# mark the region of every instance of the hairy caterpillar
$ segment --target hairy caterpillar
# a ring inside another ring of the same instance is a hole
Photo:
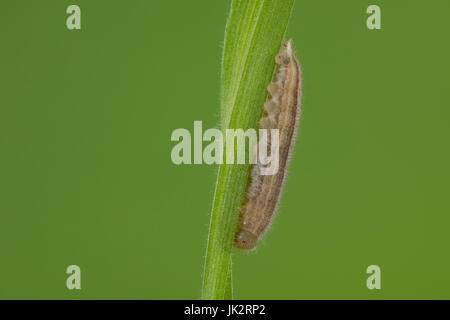
[[[267,87],[268,97],[264,105],[264,113],[260,121],[260,129],[279,129],[279,171],[273,175],[260,175],[261,164],[257,163],[251,168],[249,185],[240,209],[240,215],[235,236],[234,246],[241,249],[251,249],[255,248],[259,240],[268,228],[277,210],[278,204],[286,176],[290,157],[295,142],[301,109],[301,72],[299,63],[293,52],[292,40],[283,43],[281,49],[275,58],[276,68],[272,81]],[[268,144],[272,143],[268,136]]]

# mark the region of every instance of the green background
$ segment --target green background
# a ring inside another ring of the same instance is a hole
[[[193,129],[193,120],[202,120],[204,129],[219,126],[219,79],[221,48],[229,1],[86,1],[35,1],[2,1],[0,18],[0,298],[83,299],[103,298],[150,299],[197,299],[200,295],[203,262],[216,173],[214,165],[172,165],[170,135],[175,128]],[[450,2],[446,0],[421,1],[297,0],[286,36],[293,39],[303,70],[303,112],[299,135],[282,201],[274,225],[254,253],[235,252],[233,258],[235,297],[245,299],[335,299],[450,298],[450,154],[448,146],[450,135],[450,44],[448,18]],[[82,31],[66,29],[66,8],[74,2],[82,8]],[[73,263],[82,267],[82,290],[67,290],[65,268]],[[382,30],[367,30],[365,9],[371,4],[381,5]],[[366,289],[366,268],[373,264],[381,266],[381,290]]]

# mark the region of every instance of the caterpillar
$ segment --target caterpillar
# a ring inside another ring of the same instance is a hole
[[[235,235],[234,244],[236,248],[249,250],[255,248],[259,240],[269,227],[276,213],[287,173],[289,161],[295,142],[301,110],[301,69],[293,51],[292,40],[283,42],[280,51],[275,57],[276,69],[272,81],[267,87],[268,96],[264,105],[263,115],[259,122],[260,129],[279,129],[279,170],[274,175],[261,175],[260,171],[262,164],[257,162],[250,170],[248,187],[240,208],[240,214]],[[267,139],[268,145],[276,142],[270,140],[270,135]]]

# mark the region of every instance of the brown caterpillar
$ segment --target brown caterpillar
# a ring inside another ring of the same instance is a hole
[[[293,52],[292,39],[287,42],[283,42],[281,49],[275,58],[276,68],[272,81],[267,87],[268,97],[264,105],[264,113],[260,121],[260,129],[279,129],[279,167],[278,172],[272,175],[260,175],[261,164],[257,163],[251,168],[249,185],[240,209],[240,215],[235,236],[234,246],[241,249],[252,249],[256,247],[258,241],[269,227],[276,212],[284,183],[287,173],[287,169],[291,153],[295,143],[301,108],[301,72],[299,63]],[[271,143],[269,134],[268,140],[269,148]]]

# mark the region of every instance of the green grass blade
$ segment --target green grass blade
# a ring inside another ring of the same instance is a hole
[[[230,260],[229,269],[227,278],[226,283],[224,298],[224,300],[232,300],[233,298],[232,278],[232,267],[231,258]]]
[[[270,82],[275,65],[274,58],[279,49],[285,33],[292,8],[295,0],[232,0],[231,9],[226,26],[221,75],[221,124],[222,130],[229,128],[238,129],[258,128],[258,121],[261,117],[266,96],[266,86]],[[233,239],[239,213],[239,208],[248,177],[249,165],[240,165],[224,164],[219,166],[212,211],[204,270],[202,295],[202,299],[224,299],[231,297],[231,255]]]

